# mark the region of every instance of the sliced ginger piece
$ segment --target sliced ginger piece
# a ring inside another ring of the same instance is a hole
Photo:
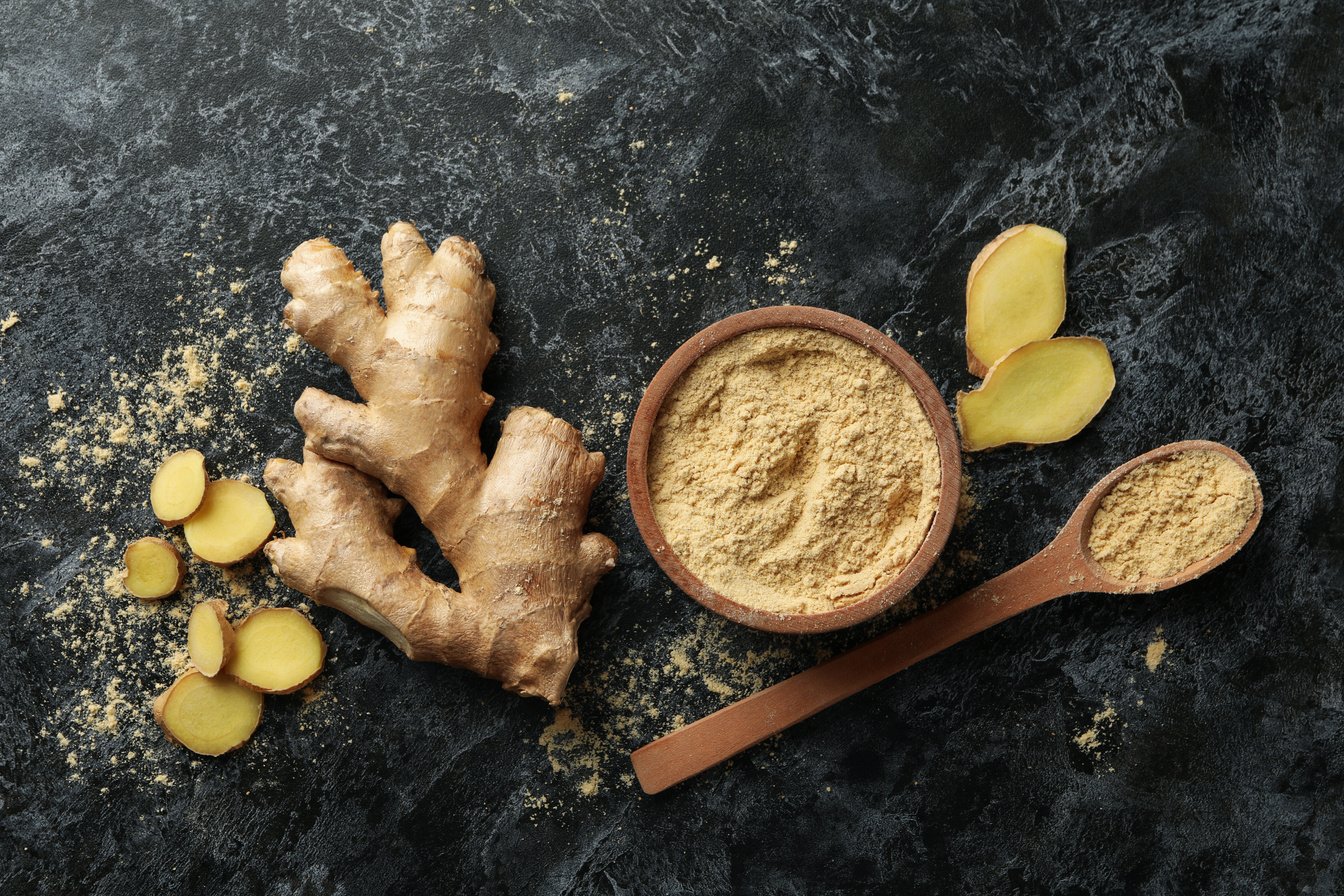
[[[238,748],[250,738],[259,724],[262,712],[263,695],[248,689],[227,678],[209,678],[198,670],[190,670],[179,678],[154,701],[153,716],[169,740],[201,755],[217,756]]]
[[[248,558],[260,550],[275,529],[275,518],[264,493],[253,485],[237,480],[226,479],[208,483],[200,508],[184,523],[184,535],[194,554],[204,561],[219,566],[227,566]]]
[[[323,667],[326,646],[319,632],[303,614],[288,608],[267,608],[254,611],[236,627],[233,656],[223,670],[241,685],[261,693],[284,694],[298,690],[314,679]]]
[[[984,247],[972,264],[968,275],[966,291],[967,313],[966,338],[968,366],[974,375],[984,377],[991,366],[1011,351],[1029,342],[1047,339],[1054,335],[1064,318],[1066,301],[1064,262],[1067,243],[1063,234],[1032,223],[1010,228]]]
[[[188,625],[187,647],[191,662],[202,674],[212,678],[218,674],[232,656],[236,633],[227,618],[225,602],[219,600],[197,602],[191,613]]]
[[[144,600],[157,600],[170,596],[179,589],[185,576],[186,566],[179,552],[170,542],[158,537],[144,537],[126,546],[123,557],[125,566],[122,575],[124,585],[131,594]]]
[[[1108,351],[1102,341],[1089,337],[1066,337],[1032,342],[1013,351],[992,367],[980,388],[957,395],[957,415],[964,446],[970,452],[1012,443],[1043,444],[1067,440],[1082,430],[1097,414],[1111,395],[1116,379]]]
[[[207,487],[207,479],[204,456],[194,448],[172,454],[160,465],[150,485],[150,502],[155,515],[165,526],[176,526],[186,521],[201,506]]]

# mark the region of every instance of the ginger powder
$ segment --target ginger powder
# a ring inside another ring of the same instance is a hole
[[[775,327],[748,332],[718,345],[695,362],[671,389],[654,424],[648,462],[649,489],[655,518],[679,559],[696,577],[726,598],[761,611],[785,614],[824,612],[861,600],[890,582],[908,565],[926,536],[938,505],[941,462],[933,428],[908,381],[880,356],[852,340],[830,332],[800,327]]]
[[[1088,543],[1093,556],[1108,573],[1124,581],[1172,576],[1212,556],[1236,540],[1244,530],[1256,507],[1255,476],[1223,453],[1206,450],[1191,450],[1138,466],[1125,475],[1102,500],[1092,522]]]

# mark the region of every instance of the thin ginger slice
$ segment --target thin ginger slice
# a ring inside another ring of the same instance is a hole
[[[226,674],[245,687],[262,693],[285,694],[298,690],[314,679],[323,667],[326,646],[320,634],[307,618],[295,610],[287,608],[268,608],[254,611],[236,628],[233,654],[224,669]]]
[[[274,515],[264,493],[253,485],[237,480],[226,479],[208,483],[200,508],[184,523],[184,535],[194,554],[204,561],[219,566],[227,566],[248,558],[258,552],[274,531],[276,524]]]
[[[968,366],[973,374],[983,377],[992,365],[1013,350],[1029,342],[1047,339],[1054,335],[1064,318],[1066,301],[1064,261],[1067,244],[1064,235],[1033,223],[1010,228],[984,247],[972,264],[968,275],[966,291],[967,314],[966,339]]]
[[[957,417],[966,451],[978,451],[1011,443],[1044,444],[1067,440],[1082,430],[1100,412],[1116,385],[1113,365],[1104,343],[1091,337],[1065,337],[1032,342],[1013,351],[992,367],[980,388],[957,395]]]
[[[123,554],[125,568],[122,573],[123,582],[127,590],[135,596],[144,600],[157,600],[170,596],[179,589],[185,576],[186,566],[179,552],[170,542],[158,537],[145,537],[129,544]]]
[[[206,491],[207,481],[204,456],[194,448],[174,453],[165,459],[156,472],[150,486],[150,497],[151,507],[155,515],[164,525],[175,526],[184,522],[200,507]]]
[[[263,695],[248,689],[227,678],[209,678],[197,669],[184,674],[156,699],[153,708],[154,717],[169,740],[201,755],[217,756],[238,748],[249,739],[258,726],[262,713]]]
[[[225,602],[218,600],[197,602],[189,618],[187,645],[189,657],[195,667],[208,677],[215,677],[231,658],[235,639],[235,632],[227,618]]]

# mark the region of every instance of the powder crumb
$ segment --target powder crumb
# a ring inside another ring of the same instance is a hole
[[[1107,572],[1124,581],[1136,582],[1143,578],[1162,578],[1174,575],[1220,552],[1243,532],[1256,506],[1256,481],[1254,475],[1220,451],[1192,450],[1137,466],[1121,479],[1102,500],[1089,533],[1089,547],[1095,559]]]
[[[634,140],[629,145],[630,149],[637,152],[644,149],[646,146],[646,141],[642,140]]]
[[[21,319],[17,312],[12,311],[3,321],[0,321],[0,332],[6,332],[19,323]]]
[[[721,266],[721,262],[718,256],[713,256],[706,262],[705,267],[708,270],[716,270]]]
[[[35,469],[40,467],[42,463],[41,459],[35,456],[25,455],[20,457],[19,462],[20,466],[29,469]]]
[[[734,688],[718,679],[707,675],[704,679],[704,683],[707,689],[712,693],[725,699],[730,699],[734,697],[736,693]]]
[[[1145,664],[1150,673],[1156,672],[1165,657],[1169,645],[1163,636],[1163,630],[1160,626],[1156,631],[1154,638],[1147,646],[1145,653]]]
[[[1093,715],[1091,726],[1073,738],[1073,742],[1082,750],[1097,755],[1102,751],[1104,734],[1111,728],[1117,718],[1117,714],[1113,706],[1108,701],[1102,710]]]
[[[186,388],[193,391],[198,389],[206,383],[207,378],[204,367],[200,360],[198,352],[195,346],[187,345],[182,352],[182,359],[183,369],[186,375]]]
[[[64,389],[59,389],[58,391],[48,394],[46,399],[48,410],[52,413],[60,412],[66,408],[66,393]]]
[[[584,796],[593,796],[599,791],[602,748],[599,739],[586,729],[568,707],[561,707],[556,712],[555,720],[542,731],[539,742],[546,750],[553,771],[557,773],[570,773],[580,769],[587,773],[584,779],[577,787]]]
[[[286,352],[293,353],[298,351],[302,343],[302,339],[299,334],[295,333],[289,335],[286,339],[284,346]]]
[[[241,281],[233,281],[229,283],[229,288],[231,293],[236,295],[242,293],[245,287],[245,283]]]
[[[575,94],[572,91],[562,90],[558,92],[556,99],[558,104],[566,104],[570,102],[575,98]]]
[[[940,462],[933,428],[908,382],[876,353],[838,334],[793,326],[747,332],[714,348],[692,365],[670,392],[655,424],[647,467],[654,513],[679,559],[710,588],[740,603],[771,613],[819,613],[862,600],[899,575],[922,543],[939,502]]]

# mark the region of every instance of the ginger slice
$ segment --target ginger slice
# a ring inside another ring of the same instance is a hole
[[[976,451],[1011,443],[1043,444],[1063,441],[1077,434],[1092,420],[1108,400],[1116,381],[1110,356],[1102,341],[1089,337],[1064,337],[1028,343],[1007,355],[991,368],[980,388],[957,395],[957,416],[965,450]]]
[[[285,694],[298,690],[314,679],[323,667],[326,646],[319,632],[304,615],[290,608],[267,608],[254,611],[236,628],[233,654],[223,671],[242,686],[262,693]]]
[[[993,364],[1013,350],[1029,342],[1047,339],[1054,335],[1064,318],[1066,299],[1064,262],[1067,243],[1063,234],[1032,223],[1010,228],[984,247],[972,264],[967,278],[966,297],[967,311],[966,340],[968,367],[974,375],[984,377]]]
[[[187,649],[192,664],[205,675],[214,678],[231,658],[235,639],[234,629],[227,619],[225,603],[219,599],[199,602],[193,607],[188,625]]]
[[[226,479],[208,483],[200,508],[184,523],[184,535],[194,554],[204,561],[219,566],[227,566],[245,559],[259,551],[275,529],[275,518],[264,493],[253,485],[237,480]]]
[[[410,657],[462,667],[503,683],[511,691],[559,703],[577,658],[577,628],[590,612],[589,596],[597,580],[615,564],[616,546],[602,534],[584,532],[591,495],[604,473],[604,455],[586,450],[575,428],[539,408],[516,407],[506,418],[492,458],[481,451],[480,427],[494,399],[480,389],[482,373],[499,344],[490,328],[495,292],[475,244],[452,236],[432,252],[415,226],[399,221],[382,237],[384,309],[367,280],[338,248],[322,237],[302,243],[285,263],[280,279],[293,298],[284,311],[287,324],[346,370],[364,403],[352,403],[310,387],[294,408],[307,437],[301,464],[275,459],[266,466],[266,483],[288,510],[296,533],[266,546],[273,568],[286,584],[382,632]],[[459,575],[460,589],[449,589],[423,575],[410,552],[392,540],[392,522],[402,503],[389,497],[379,481],[414,507]]]
[[[186,521],[201,505],[207,486],[207,479],[204,456],[194,448],[174,453],[165,459],[156,472],[150,486],[150,503],[155,516],[166,526],[176,526]]]
[[[258,726],[262,713],[263,695],[248,689],[227,678],[209,678],[198,670],[191,670],[180,677],[155,700],[153,707],[154,718],[170,741],[201,755],[217,756],[238,748],[249,739]]]
[[[179,589],[185,576],[186,565],[177,549],[169,541],[156,537],[145,537],[129,544],[123,554],[125,568],[122,573],[123,582],[127,590],[135,596],[144,600],[157,600],[170,596]]]

